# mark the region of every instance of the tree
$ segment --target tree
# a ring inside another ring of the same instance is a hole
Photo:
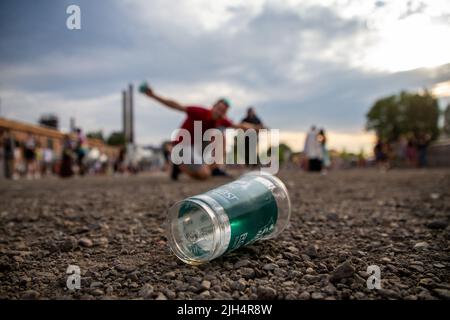
[[[121,146],[125,145],[125,137],[122,131],[118,132],[112,132],[108,138],[107,139],[107,143],[108,145],[117,146]]]
[[[102,142],[106,141],[104,139],[103,133],[100,129],[99,131],[89,132],[85,135],[88,137],[88,138],[101,140]]]
[[[386,142],[393,142],[398,140],[401,135],[411,135],[418,138],[424,135],[430,136],[432,140],[437,139],[439,132],[438,125],[439,109],[437,100],[426,90],[424,94],[401,92],[400,94],[378,99],[366,115],[367,118],[366,129],[375,131],[379,139]]]
[[[396,96],[390,96],[377,100],[370,110],[367,115],[367,121],[366,128],[369,130],[374,130],[379,138],[385,141],[395,141],[398,137],[400,133],[401,129],[400,128],[401,124],[400,112],[398,102]]]

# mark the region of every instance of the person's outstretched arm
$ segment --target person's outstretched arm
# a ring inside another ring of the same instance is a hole
[[[184,106],[173,100],[167,99],[160,96],[154,93],[154,92],[151,88],[147,86],[146,88],[141,91],[142,93],[168,107],[172,109],[177,110],[184,112],[186,112],[186,106]]]

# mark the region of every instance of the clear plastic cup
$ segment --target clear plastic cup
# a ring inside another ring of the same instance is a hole
[[[222,255],[259,240],[269,239],[275,237],[285,229],[290,219],[291,207],[288,191],[282,181],[269,173],[255,171],[246,174],[234,181],[199,195],[193,196],[178,202],[168,210],[167,231],[169,246],[177,257],[188,264],[196,265],[208,262]]]

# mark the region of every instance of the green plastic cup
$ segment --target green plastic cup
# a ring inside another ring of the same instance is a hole
[[[168,210],[167,231],[170,248],[178,258],[189,264],[196,265],[205,263],[234,250],[257,241],[275,237],[285,229],[289,221],[291,210],[291,205],[287,189],[281,180],[272,175],[256,171],[244,175],[237,180],[199,195],[193,196],[176,203]]]

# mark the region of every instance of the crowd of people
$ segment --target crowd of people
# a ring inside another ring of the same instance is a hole
[[[3,163],[3,176],[8,179],[18,180],[22,178],[27,179],[38,179],[44,176],[59,176],[65,178],[77,175],[83,176],[87,173],[92,174],[98,174],[105,173],[110,165],[110,160],[107,155],[96,148],[88,148],[87,139],[80,128],[75,130],[74,135],[65,134],[63,141],[61,153],[55,152],[55,147],[52,139],[48,139],[44,144],[31,133],[27,133],[26,139],[18,140],[11,131],[4,129],[0,131],[0,158]]]
[[[49,140],[46,145],[42,145],[31,133],[28,133],[26,138],[22,143],[18,141],[10,131],[6,130],[2,130],[0,143],[2,144],[2,157],[4,173],[5,178],[17,180],[22,177],[29,179],[34,179],[39,178],[44,175],[51,175],[53,172],[53,167],[55,156],[51,142]]]
[[[431,141],[431,137],[425,134],[421,134],[416,137],[412,135],[408,137],[404,136],[400,137],[397,141],[389,142],[385,142],[380,138],[375,145],[374,150],[375,160],[378,167],[385,170],[393,167],[422,168],[427,166],[427,153],[428,147]]]

